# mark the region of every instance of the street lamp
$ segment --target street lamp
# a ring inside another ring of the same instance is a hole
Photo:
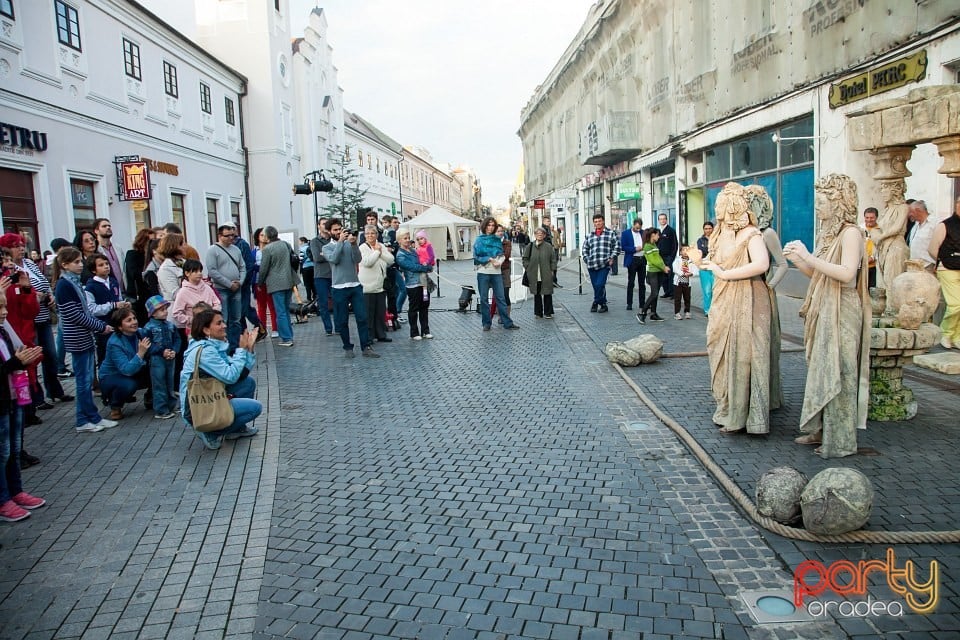
[[[294,195],[308,195],[313,194],[314,200],[315,219],[314,230],[319,225],[319,211],[317,197],[317,192],[331,192],[334,188],[333,183],[325,178],[322,170],[314,170],[304,175],[304,183],[293,184],[293,191]]]

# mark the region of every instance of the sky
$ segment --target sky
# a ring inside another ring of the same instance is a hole
[[[582,25],[594,0],[288,0],[292,37],[301,37],[312,9],[322,7],[327,18],[329,39],[346,109],[361,116],[403,145],[425,147],[436,164],[471,167],[482,185],[484,205],[506,206],[519,174],[523,150],[517,134],[522,109],[549,74]],[[187,35],[195,32],[193,18],[196,0],[139,0],[143,5]]]
[[[328,22],[328,36],[344,97],[344,108],[365,118],[403,145],[417,145],[428,149],[435,162],[471,166],[482,184],[484,204],[506,205],[522,164],[522,150],[519,137],[520,113],[538,85],[543,82],[581,26],[593,2],[589,0],[389,0],[290,0],[291,28],[294,36],[302,35],[310,10],[317,6],[323,8]]]

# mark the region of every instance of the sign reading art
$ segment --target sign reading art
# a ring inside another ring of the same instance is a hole
[[[925,78],[927,66],[927,54],[925,49],[914,54],[870,69],[856,76],[830,86],[829,104],[832,109],[901,87],[912,82],[919,82]]]
[[[149,175],[149,170],[147,162],[140,160],[136,161],[120,162],[120,169],[121,180],[120,185],[120,199],[125,201],[132,200],[149,200],[151,196],[150,192]]]

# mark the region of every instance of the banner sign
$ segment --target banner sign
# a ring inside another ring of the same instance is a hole
[[[151,198],[149,178],[149,171],[148,162],[141,160],[124,162],[120,162],[120,199],[124,201],[135,200],[148,200]]]

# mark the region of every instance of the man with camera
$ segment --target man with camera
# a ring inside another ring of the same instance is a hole
[[[330,218],[325,225],[332,240],[322,248],[323,255],[331,266],[332,292],[335,328],[341,338],[346,357],[351,358],[355,357],[354,346],[350,339],[349,318],[349,308],[352,304],[362,356],[366,357],[379,358],[380,356],[373,349],[368,327],[362,287],[357,274],[357,269],[362,257],[357,242],[357,235],[355,231],[344,228],[342,221],[338,218]]]

